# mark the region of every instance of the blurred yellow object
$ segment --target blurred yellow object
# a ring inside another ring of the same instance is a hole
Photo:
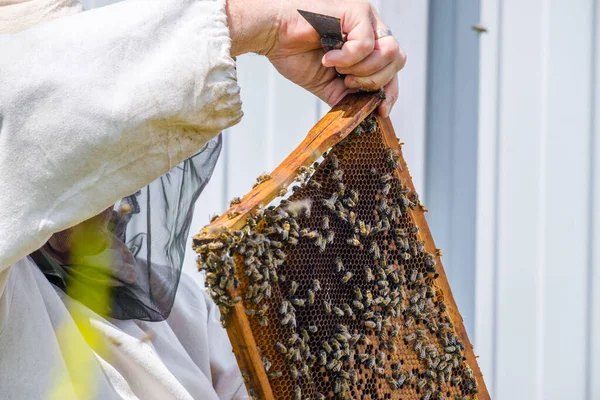
[[[95,353],[107,354],[103,350],[108,345],[102,334],[91,326],[89,317],[81,313],[70,303],[66,303],[67,307],[75,325],[65,323],[57,329],[56,333],[60,346],[63,351],[64,360],[68,374],[62,374],[55,378],[56,384],[49,392],[48,399],[55,400],[63,400],[71,397],[74,391],[77,399],[87,399],[96,398],[97,389],[97,379],[94,365],[97,361]],[[112,260],[107,256],[100,261],[103,265],[99,267],[99,271],[96,275],[94,280],[86,280],[84,284],[81,280],[70,280],[66,295],[77,293],[77,297],[83,305],[93,301],[98,310],[109,310],[111,299],[111,282],[110,275],[101,271],[102,267],[110,271]],[[71,255],[75,265],[87,254],[81,250],[89,247],[87,243],[83,243],[83,239],[75,239],[73,243]],[[99,316],[106,318],[107,314]],[[82,336],[84,341],[78,340]]]

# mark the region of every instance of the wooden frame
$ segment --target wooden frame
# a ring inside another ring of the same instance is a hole
[[[216,239],[223,230],[228,229],[237,230],[245,225],[247,216],[258,207],[266,205],[277,196],[282,187],[287,187],[294,179],[300,166],[308,166],[318,159],[324,152],[341,141],[361,122],[376,109],[382,99],[380,93],[360,93],[347,96],[313,127],[303,142],[271,173],[271,178],[258,185],[242,198],[240,203],[233,206],[204,229],[194,239],[194,245],[198,246],[204,242]],[[227,331],[234,351],[248,387],[252,389],[258,398],[268,400],[275,399],[260,356],[257,350],[255,340],[242,302],[238,302],[226,317]],[[411,213],[413,221],[419,228],[419,237],[426,242],[426,251],[436,255],[440,277],[435,281],[441,288],[458,336],[464,344],[467,362],[473,371],[478,383],[480,399],[486,400],[490,398],[455,302],[424,216],[424,207],[418,207]],[[414,186],[405,161],[402,156],[400,144],[389,119],[377,117],[385,141],[388,147],[397,150],[400,155],[400,167],[396,172],[404,184],[414,191]],[[238,293],[232,292],[232,298]]]

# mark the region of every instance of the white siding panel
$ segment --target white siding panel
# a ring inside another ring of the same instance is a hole
[[[595,0],[594,4],[593,37],[591,51],[594,58],[594,69],[592,73],[591,86],[593,91],[592,104],[592,122],[590,142],[591,156],[591,172],[590,181],[591,191],[589,212],[591,226],[589,244],[589,252],[590,258],[588,275],[589,279],[588,286],[588,333],[587,342],[589,347],[587,353],[587,399],[592,400],[600,399],[600,283],[600,47],[600,1]]]
[[[473,336],[475,285],[475,249],[477,189],[478,87],[477,73],[479,68],[479,35],[470,28],[479,21],[479,5],[477,1],[465,0],[456,2],[432,1],[429,20],[430,36],[429,49],[427,129],[427,194],[425,200],[430,211],[428,218],[436,243],[444,252],[443,263],[458,306],[469,334]]]
[[[594,400],[600,398],[598,359],[600,351],[596,338],[600,330],[599,301],[600,276],[598,265],[598,195],[598,70],[597,0],[572,1],[548,0],[521,2],[510,0],[482,0],[481,23],[489,29],[481,40],[479,110],[477,259],[476,350],[482,353],[481,365],[495,399],[557,399]]]
[[[546,241],[542,261],[544,270],[543,279],[539,284],[542,288],[543,302],[537,312],[544,317],[543,332],[543,391],[542,400],[585,400],[585,374],[587,319],[587,295],[589,200],[590,167],[589,160],[591,97],[591,61],[593,0],[550,0],[548,4],[548,28],[546,64],[547,72],[546,91],[547,101],[545,186],[542,194],[546,201],[545,214],[539,216],[545,220]]]
[[[272,102],[271,114],[270,118],[272,121],[271,145],[269,149],[269,170],[273,169],[279,165],[304,139],[309,131],[318,121],[318,100],[314,95],[284,78],[273,69],[273,74],[275,74],[275,90],[273,94],[275,101]]]
[[[399,96],[395,107],[390,116],[393,122],[396,133],[404,144],[403,153],[410,168],[415,188],[423,199],[426,195],[425,190],[425,151],[427,62],[428,14],[429,5],[427,1],[398,0],[381,0],[380,11],[383,19],[393,32],[398,41],[408,56],[408,62],[399,75]]]
[[[499,79],[498,74],[499,49],[501,37],[499,30],[499,0],[482,0],[480,24],[486,27],[489,32],[480,36],[480,69],[478,139],[477,177],[476,246],[475,325],[473,341],[475,351],[480,357],[478,361],[488,388],[493,398],[495,384],[494,377],[495,327],[496,298],[495,294],[496,250],[496,233],[497,165],[498,115],[497,116]]]
[[[538,341],[544,339],[537,319],[538,311],[539,269],[543,267],[541,259],[544,231],[540,209],[544,207],[542,184],[543,143],[545,134],[542,130],[542,115],[545,111],[541,100],[543,59],[543,0],[533,0],[524,2],[516,0],[503,1],[501,12],[503,37],[500,60],[501,76],[500,94],[499,139],[498,236],[497,315],[496,374],[495,379],[497,399],[526,400],[539,399],[540,392],[536,385],[537,360],[536,355]]]
[[[270,81],[271,68],[267,60],[262,57],[250,54],[238,57],[237,64],[238,81],[241,88],[244,116],[240,123],[226,132],[227,138],[227,171],[225,195],[228,199],[235,196],[240,196],[249,191],[257,176],[269,169],[267,153],[267,146],[269,134],[269,119],[272,115],[269,110],[269,102],[272,96],[274,82]]]

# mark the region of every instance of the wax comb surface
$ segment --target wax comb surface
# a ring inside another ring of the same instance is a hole
[[[244,216],[247,224],[240,229],[221,230],[211,242],[196,237],[200,268],[206,270],[209,291],[225,315],[231,340],[250,393],[257,398],[292,399],[320,399],[325,398],[431,400],[436,399],[489,399],[488,395],[453,299],[434,244],[423,216],[424,208],[415,192],[390,121],[369,116],[345,138],[331,148],[319,164],[302,167],[290,195],[273,206],[255,210]],[[244,332],[237,320],[244,319],[250,332]],[[231,311],[242,304],[244,317]]]

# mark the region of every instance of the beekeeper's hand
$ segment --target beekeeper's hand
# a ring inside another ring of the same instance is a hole
[[[229,23],[232,40],[232,56],[253,52],[266,55],[282,75],[313,93],[332,106],[348,93],[358,90],[375,90],[384,87],[387,97],[377,110],[384,116],[388,115],[398,96],[398,85],[397,74],[405,65],[406,55],[392,35],[376,38],[376,32],[388,29],[372,5],[365,0],[228,0]],[[333,50],[324,55],[318,33],[298,14],[297,9],[341,17],[343,31],[347,34],[347,41],[340,50]],[[346,75],[345,79],[339,78],[336,72]]]

